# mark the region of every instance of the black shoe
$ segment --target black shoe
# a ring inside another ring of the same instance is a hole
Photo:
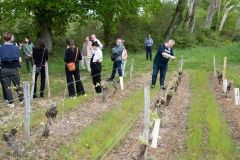
[[[40,95],[40,98],[44,98],[44,96],[42,95]]]
[[[111,78],[106,81],[108,82],[112,82],[113,80]]]
[[[166,90],[165,86],[161,86],[161,88],[162,90]]]

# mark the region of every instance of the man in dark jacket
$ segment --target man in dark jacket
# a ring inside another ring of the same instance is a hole
[[[158,51],[154,59],[153,68],[152,80],[152,84],[151,87],[154,88],[156,83],[157,75],[160,69],[160,83],[161,89],[165,90],[166,89],[164,85],[165,78],[168,67],[168,63],[169,59],[175,60],[176,58],[173,53],[173,49],[172,48],[175,43],[175,41],[171,39],[167,43],[159,45]]]

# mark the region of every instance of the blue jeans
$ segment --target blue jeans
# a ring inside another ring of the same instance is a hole
[[[154,63],[153,66],[152,82],[152,86],[153,84],[155,86],[157,78],[157,76],[160,69],[160,86],[164,86],[164,83],[166,74],[168,67],[169,66],[161,67],[159,66]]]
[[[115,74],[116,74],[116,70],[118,70],[119,76],[120,78],[122,75],[121,65],[122,61],[114,61],[113,65],[112,74],[110,79],[113,80],[114,80]]]
[[[152,46],[146,46],[146,60],[148,60],[148,53],[150,56],[150,60],[152,60]]]
[[[125,73],[124,75],[125,71],[125,68],[127,61],[123,61],[121,64],[122,76],[125,76]]]

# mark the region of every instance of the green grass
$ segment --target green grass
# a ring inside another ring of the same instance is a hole
[[[211,91],[206,75],[206,72],[201,72],[195,73],[191,72],[191,85],[192,89],[191,96],[191,108],[188,115],[188,131],[189,135],[187,139],[186,146],[186,152],[181,159],[187,159],[185,160],[194,159],[215,159],[219,160],[230,159],[237,159],[238,151],[236,145],[231,136],[226,121],[219,108],[215,99],[215,97]]]
[[[132,119],[142,111],[144,102],[144,97],[143,90],[141,90],[132,94],[118,106],[115,107],[106,113],[96,122],[92,124],[87,126],[83,131],[80,136],[68,143],[62,146],[60,150],[53,159],[57,159],[61,158],[68,159],[79,159],[80,157],[84,159],[94,159],[103,148],[109,143],[111,143],[103,151],[107,151],[120,136],[121,138],[121,134],[125,135],[124,132],[127,127],[129,127],[129,123],[130,123]],[[158,91],[157,89],[154,89],[151,95],[153,97],[155,97]],[[104,152],[98,156],[100,157],[106,152]],[[115,139],[112,138],[116,135]]]

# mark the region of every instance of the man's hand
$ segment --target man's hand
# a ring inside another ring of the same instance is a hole
[[[173,60],[176,60],[176,57],[174,56],[169,57]]]

